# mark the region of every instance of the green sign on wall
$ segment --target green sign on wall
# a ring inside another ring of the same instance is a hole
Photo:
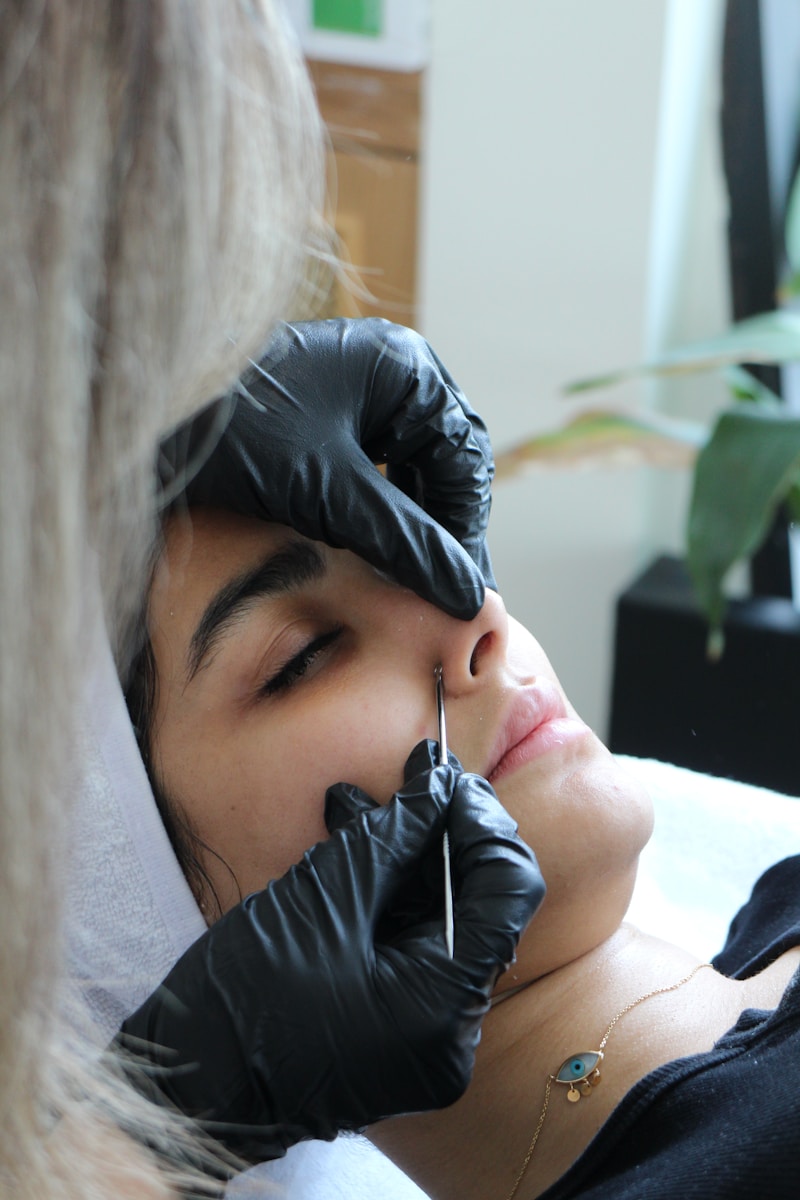
[[[380,36],[383,31],[383,0],[313,0],[313,25],[315,29],[320,29],[359,34],[367,36]]]

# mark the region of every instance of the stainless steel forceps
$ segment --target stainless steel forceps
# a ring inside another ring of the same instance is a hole
[[[449,835],[445,828],[443,839],[445,922],[445,936],[448,955],[452,959],[454,955],[454,922],[452,880]],[[448,760],[444,699],[443,667],[440,663],[434,670],[438,722],[439,764],[446,764]]]

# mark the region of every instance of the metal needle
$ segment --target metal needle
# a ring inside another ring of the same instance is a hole
[[[445,892],[445,935],[448,954],[452,960],[454,953],[454,917],[449,835],[446,829],[443,836],[443,849]],[[446,764],[448,760],[444,699],[443,666],[439,665],[434,669],[438,723],[439,764]]]

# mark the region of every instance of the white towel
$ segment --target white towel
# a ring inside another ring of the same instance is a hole
[[[639,875],[627,918],[649,932],[688,948],[705,959],[722,949],[732,917],[748,899],[754,883],[767,868],[786,857],[800,852],[800,798],[785,796],[760,787],[711,776],[653,760],[619,758],[641,780],[653,798],[656,832],[641,856]]]

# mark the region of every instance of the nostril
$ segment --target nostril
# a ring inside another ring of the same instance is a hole
[[[488,632],[481,636],[474,649],[470,662],[470,672],[474,677],[478,672],[481,658],[487,653],[490,648],[494,633]]]

